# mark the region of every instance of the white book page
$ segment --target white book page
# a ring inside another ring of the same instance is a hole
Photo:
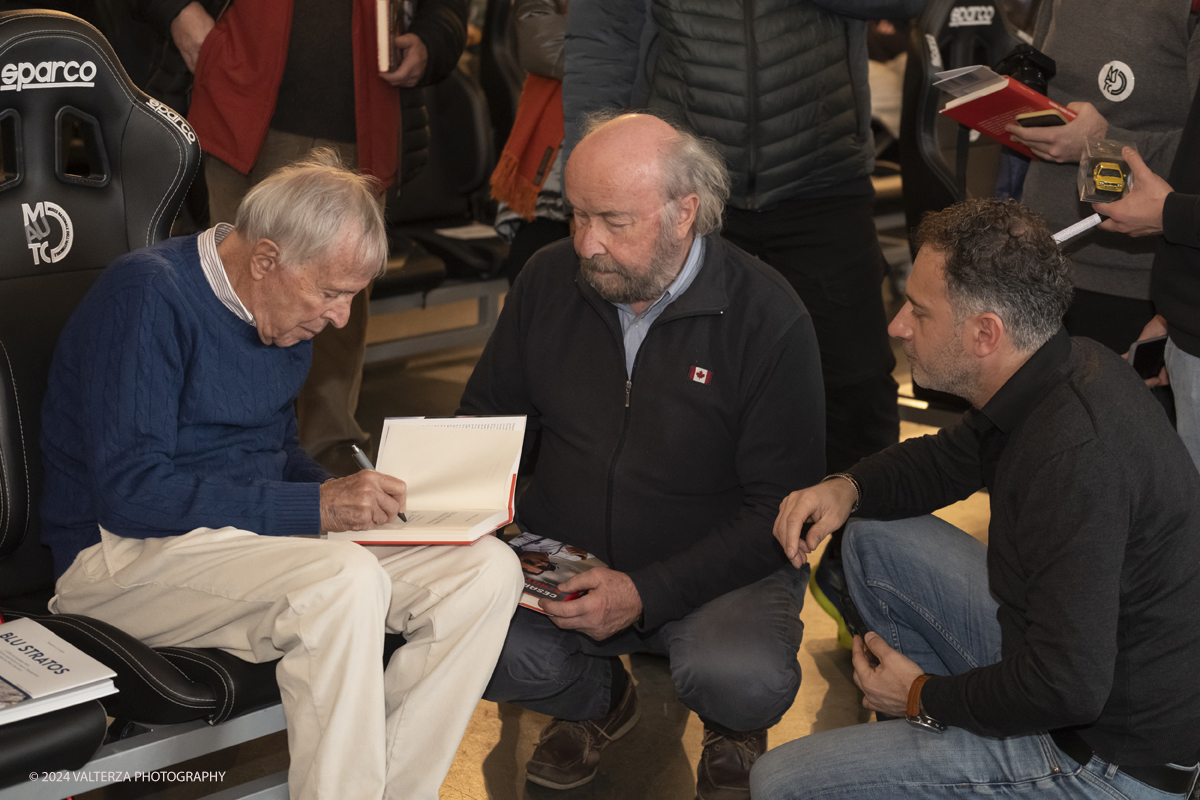
[[[478,417],[442,419],[398,418],[385,420],[376,469],[405,481],[408,487],[407,506],[411,522],[413,513],[428,509],[496,509],[509,507],[513,477],[519,464],[525,425],[525,417]]]
[[[934,86],[956,97],[962,97],[994,86],[998,87],[1006,82],[1005,78],[999,75],[986,66],[972,66],[938,73],[934,76],[940,79],[934,82]]]
[[[407,522],[400,521],[398,517],[387,523],[372,529],[370,533],[393,531],[402,532],[409,528],[419,528],[423,530],[451,531],[458,530],[467,531],[495,514],[496,508],[482,509],[432,510],[406,511]]]
[[[434,233],[450,238],[462,240],[475,240],[491,238],[495,238],[499,235],[493,227],[476,222],[469,225],[435,229]]]
[[[987,85],[983,88],[971,93],[955,99],[947,103],[943,110],[951,109],[969,103],[982,97],[999,91],[1005,88],[1009,85],[1009,78],[1002,78],[1000,82]]]

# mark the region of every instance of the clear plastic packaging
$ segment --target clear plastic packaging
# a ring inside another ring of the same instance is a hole
[[[1121,199],[1131,187],[1132,183],[1131,169],[1122,154],[1123,147],[1129,147],[1137,152],[1136,144],[1106,139],[1089,139],[1086,143],[1084,155],[1080,160],[1077,182],[1081,201],[1093,203],[1106,203]]]

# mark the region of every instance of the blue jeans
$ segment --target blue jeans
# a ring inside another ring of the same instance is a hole
[[[609,711],[614,657],[634,652],[668,656],[672,677],[680,701],[704,720],[732,731],[750,731],[774,726],[791,705],[801,682],[797,659],[803,628],[799,618],[809,571],[788,566],[761,580],[712,600],[681,619],[666,623],[654,631],[639,632],[631,627],[601,642],[581,633],[558,628],[548,617],[528,609],[518,608],[484,699],[516,704],[539,713],[570,720],[599,719]]]
[[[1197,467],[1200,468],[1200,359],[1181,350],[1169,339],[1164,353],[1168,372],[1175,399],[1177,430]]]
[[[794,740],[767,753],[754,765],[750,789],[755,800],[798,800],[802,798],[946,798],[967,795],[1026,798],[1035,790],[1038,798],[1136,800],[1176,797],[1141,784],[1095,756],[1083,767],[1059,750],[1046,733],[998,739],[978,736],[954,727],[939,735],[913,727],[902,719],[837,729]],[[856,521],[847,527],[843,548],[848,588],[868,627],[931,674],[955,674],[999,660],[1000,632],[995,613],[997,605],[988,592],[985,546],[954,526],[932,516],[890,522]]]

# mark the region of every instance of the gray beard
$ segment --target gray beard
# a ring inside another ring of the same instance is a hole
[[[644,274],[635,274],[627,267],[611,257],[603,256],[580,258],[580,270],[584,278],[604,300],[613,303],[628,304],[653,301],[660,297],[675,279],[681,268],[680,248],[673,245],[666,236],[660,233],[655,242],[654,251],[650,257],[649,268]]]
[[[978,384],[978,373],[963,363],[955,363],[949,358],[943,357],[936,359],[936,363],[932,364],[933,370],[926,369],[926,365],[915,359],[908,353],[906,348],[913,380],[926,389],[948,393],[971,401],[975,388]]]

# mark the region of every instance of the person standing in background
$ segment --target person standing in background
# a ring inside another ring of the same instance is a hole
[[[566,27],[566,3],[562,0],[515,0],[512,13],[520,64],[529,73],[523,88],[513,129],[492,179],[492,197],[501,201],[495,221],[496,231],[511,244],[505,273],[511,285],[531,255],[543,246],[571,235],[563,195],[563,159],[561,153],[563,126],[561,88],[564,66],[563,44]]]
[[[400,89],[436,84],[454,69],[466,41],[467,0],[421,0],[407,29],[394,43],[403,52],[397,70],[378,73],[373,0],[207,0],[137,0],[137,13],[159,31],[169,34],[195,78],[188,118],[204,151],[211,223],[230,222],[244,194],[275,169],[298,160],[317,147],[332,147],[347,166],[378,178],[385,189],[397,180],[402,129]],[[369,438],[355,420],[366,342],[370,287],[355,296],[348,324],[340,329],[329,327],[314,339],[313,367],[297,401],[301,444],[317,461],[337,475],[351,474],[358,469],[349,452],[350,443],[365,447]]]
[[[1033,45],[1057,61],[1057,73],[1050,83],[1050,98],[1076,111],[1079,117],[1064,126],[1040,128],[1007,127],[1039,159],[1031,163],[1024,187],[1023,202],[1045,219],[1050,230],[1060,230],[1091,214],[1093,209],[1078,199],[1077,172],[1087,139],[1110,139],[1134,144],[1152,170],[1164,175],[1178,147],[1191,96],[1200,80],[1200,37],[1195,34],[1197,18],[1190,0],[1147,0],[1135,4],[1114,0],[1046,0],[1038,12]],[[1150,271],[1155,241],[1139,241],[1104,230],[1087,233],[1065,247],[1073,262],[1074,300],[1064,320],[1069,334],[1092,338],[1123,354],[1155,312],[1150,299]]]
[[[1134,237],[1160,235],[1151,272],[1151,297],[1158,312],[1142,331],[1137,340],[1169,335],[1164,355],[1166,364],[1158,375],[1145,381],[1150,386],[1172,385],[1176,415],[1176,429],[1196,464],[1200,467],[1200,151],[1196,146],[1200,139],[1200,89],[1196,92],[1167,181],[1152,172],[1135,153],[1126,152],[1134,181],[1125,199],[1095,208],[1110,217],[1100,227]]]

